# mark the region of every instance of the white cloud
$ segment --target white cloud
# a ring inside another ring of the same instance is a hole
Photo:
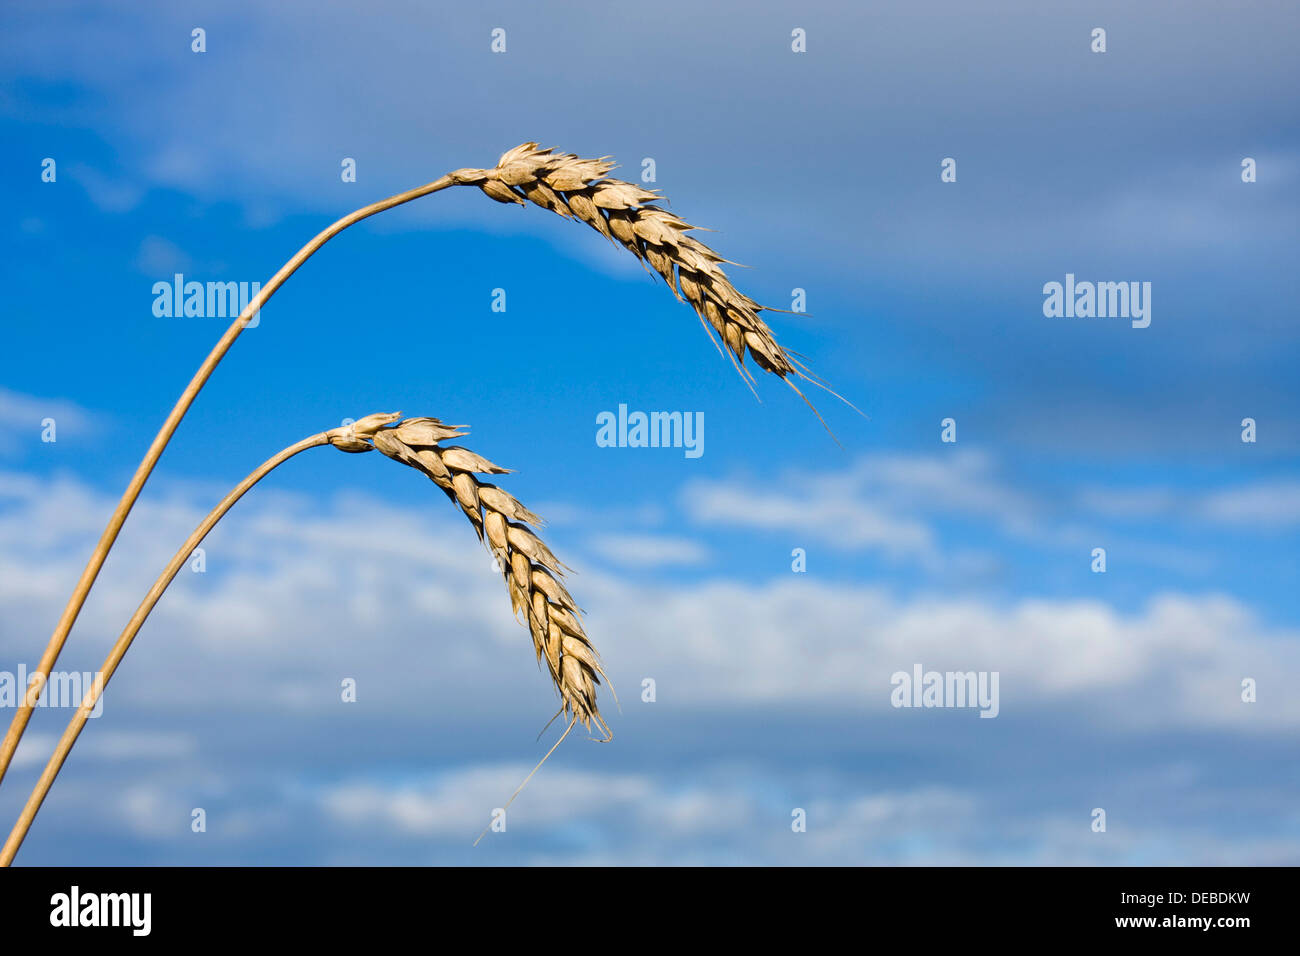
[[[813,481],[778,491],[765,491],[716,482],[701,482],[687,488],[683,497],[687,514],[698,522],[784,532],[795,542],[822,541],[840,549],[877,549],[894,556],[931,557],[934,553],[934,541],[930,529],[920,521],[895,517],[886,509],[839,492],[818,494],[819,482]]]
[[[591,550],[602,557],[619,565],[645,568],[678,565],[696,565],[705,561],[709,554],[708,549],[696,541],[680,537],[640,534],[606,534],[593,537],[587,543]]]
[[[136,268],[142,273],[153,278],[169,281],[174,273],[184,273],[190,270],[193,264],[191,257],[182,249],[166,238],[150,234],[142,240],[135,261]]]
[[[1290,864],[1300,853],[1295,841],[1202,831],[1191,833],[1124,800],[1125,813],[1102,835],[1091,831],[1090,802],[1082,799],[1078,806],[1033,809],[1011,806],[995,791],[929,784],[874,788],[837,773],[815,779],[793,773],[777,788],[747,767],[736,767],[727,782],[714,778],[687,780],[677,775],[554,772],[537,780],[508,814],[506,832],[487,834],[479,859],[492,850],[510,861],[547,865],[1118,865],[1148,864],[1154,859],[1173,864]],[[350,783],[327,789],[318,797],[327,817],[343,831],[384,847],[400,841],[407,846],[438,840],[465,844],[483,828],[492,808],[500,805],[498,785],[511,780],[507,768],[469,766],[417,784]],[[586,840],[558,842],[567,849],[540,853],[526,848],[540,837],[586,833]],[[794,833],[791,824],[795,808],[805,811],[806,831]],[[1112,785],[1135,786],[1128,774],[1118,774]],[[425,852],[435,855],[442,843],[429,842]],[[345,850],[337,862],[354,862]]]
[[[47,734],[28,731],[23,737],[12,758],[11,766],[16,769],[20,769],[44,766],[58,741],[58,736],[54,734]],[[8,720],[7,714],[3,719]]]
[[[981,452],[955,449],[950,455],[879,455],[865,457],[844,471],[824,472],[791,469],[761,487],[739,481],[699,481],[687,486],[682,496],[686,513],[698,522],[785,532],[796,545],[816,540],[842,550],[875,550],[895,559],[911,559],[933,568],[944,560],[929,519],[939,515],[979,518],[1012,534],[1037,534],[1034,519],[1041,509],[1032,499],[998,478],[992,458]]]
[[[102,212],[113,213],[122,213],[131,211],[139,204],[145,194],[145,188],[137,183],[116,178],[82,163],[72,164],[68,171],[69,177],[80,184],[93,204]]]
[[[1161,487],[1149,488],[1105,488],[1091,487],[1080,490],[1077,497],[1079,505],[1090,512],[1113,518],[1144,518],[1167,515],[1173,511],[1178,499],[1171,489]]]
[[[1143,488],[1084,488],[1077,498],[1082,507],[1109,517],[1136,519],[1155,519],[1175,516],[1213,525],[1230,526],[1251,533],[1292,527],[1300,523],[1300,482],[1290,479],[1254,481],[1234,487],[1198,492],[1181,491],[1162,486]]]
[[[604,651],[616,663],[615,680],[625,671],[657,677],[659,697],[686,708],[778,702],[888,712],[891,674],[920,662],[926,670],[999,671],[1002,715],[1076,711],[1114,729],[1221,726],[1259,734],[1300,725],[1300,701],[1278,696],[1266,705],[1240,702],[1240,680],[1250,675],[1281,687],[1300,677],[1300,635],[1269,632],[1239,602],[1225,597],[1159,596],[1137,612],[1123,613],[1101,601],[1028,599],[1001,606],[979,600],[936,596],[899,599],[881,590],[783,579],[756,586],[713,580],[694,588],[628,593],[612,583],[595,593],[592,632],[616,634],[618,643]]]
[[[997,777],[976,780],[963,773],[950,783],[912,782],[876,784],[844,769],[788,770],[777,779],[760,766],[741,763],[710,770],[663,767],[634,771],[546,768],[509,809],[506,832],[488,834],[477,849],[470,844],[527,770],[527,764],[469,762],[399,781],[374,772],[320,785],[268,787],[190,764],[183,774],[145,769],[107,787],[87,776],[61,779],[54,808],[47,806],[25,851],[27,863],[39,861],[40,842],[51,829],[74,837],[94,851],[105,841],[92,838],[103,827],[129,847],[134,862],[182,850],[190,860],[216,862],[247,859],[284,864],[405,862],[561,865],[1151,865],[1293,865],[1300,856],[1296,840],[1255,830],[1220,833],[1207,826],[1188,826],[1184,814],[1201,821],[1224,805],[1224,794],[1208,794],[1203,781],[1159,767],[1152,773],[1112,764],[1104,786],[1111,812],[1108,833],[1092,833],[1090,811],[1098,791],[1095,783],[1055,785],[1042,801],[1026,806]],[[1252,811],[1273,817],[1291,806],[1282,795],[1273,801],[1249,801]],[[197,835],[189,828],[195,804],[206,808],[208,832]],[[806,811],[806,833],[790,829],[795,807]],[[1189,786],[1199,786],[1200,799],[1179,802]]]
[[[926,669],[999,671],[1003,714],[1072,711],[1121,728],[1218,726],[1256,734],[1300,724],[1300,699],[1264,693],[1256,706],[1239,702],[1240,680],[1300,682],[1300,640],[1262,625],[1247,606],[1228,596],[1176,594],[1155,595],[1142,608],[1125,612],[1099,600],[1030,598],[1004,602],[942,594],[897,595],[884,588],[792,575],[751,582],[710,575],[695,583],[658,587],[590,565],[571,584],[617,687],[637,687],[646,675],[657,679],[660,699],[687,710],[776,704],[888,712],[889,675],[920,662]],[[550,684],[535,666],[529,641],[512,616],[499,577],[463,519],[449,506],[419,517],[355,494],[339,497],[323,510],[286,494],[260,505],[255,492],[206,542],[208,573],[182,572],[143,630],[108,694],[108,713],[207,707],[215,714],[274,705],[295,713],[338,714],[340,679],[358,679],[361,706],[391,715],[453,720],[467,707],[491,707],[538,723],[549,715]],[[0,610],[6,618],[47,623],[24,631],[23,646],[9,651],[34,659],[112,503],[70,480],[50,486],[0,475],[0,487],[15,501],[0,517]],[[160,502],[146,498],[136,510],[77,632],[109,640],[200,513],[177,496]]]
[[[532,763],[501,760],[520,740],[480,743],[493,762],[446,761],[440,773],[394,777],[375,762],[293,734],[326,735],[341,720],[379,721],[393,737],[380,743],[397,755],[419,736],[467,730],[487,716],[530,737],[553,710],[547,677],[535,667],[527,636],[512,619],[500,582],[464,520],[450,506],[431,517],[345,494],[322,505],[288,494],[252,494],[209,540],[206,575],[183,571],[109,686],[104,716],[90,724],[38,827],[123,827],[144,845],[162,847],[190,838],[189,814],[196,805],[210,808],[209,824],[222,837],[192,852],[235,855],[290,827],[313,836],[298,853],[337,863],[393,858],[391,854],[428,853],[428,863],[446,859],[435,847],[467,845],[528,772]],[[940,749],[951,734],[992,734],[1050,719],[1097,739],[1121,742],[1132,734],[1212,729],[1265,744],[1300,727],[1300,702],[1285,690],[1300,681],[1300,640],[1262,625],[1245,605],[1229,596],[1166,594],[1133,611],[1094,600],[1026,599],[997,603],[942,594],[901,596],[886,588],[822,581],[801,574],[754,581],[708,576],[696,584],[654,586],[590,565],[572,580],[616,685],[633,691],[623,708],[642,708],[634,690],[650,675],[657,683],[654,718],[841,715],[868,740],[894,726]],[[711,778],[686,768],[607,769],[604,759],[563,750],[529,785],[510,812],[511,833],[534,839],[575,829],[595,835],[562,851],[491,844],[514,862],[1129,862],[1160,855],[1166,830],[1128,828],[1109,842],[1087,841],[1086,825],[1050,803],[1001,823],[1003,836],[990,843],[988,795],[931,784],[863,788],[847,780],[788,778],[775,783],[720,766]],[[71,479],[50,486],[0,472],[0,620],[29,622],[20,632],[6,631],[5,654],[34,660],[111,500]],[[68,648],[91,667],[172,549],[199,516],[196,489],[145,495]],[[918,713],[889,706],[890,674],[920,662],[927,670],[999,670],[1001,718],[986,722],[972,712]],[[1294,848],[1253,844],[1253,851],[1207,837],[1180,850],[1188,860],[1294,859]],[[325,746],[329,761],[280,770],[273,753],[312,742]],[[43,761],[63,720],[24,742],[16,767],[29,770]],[[245,769],[234,779],[210,769],[213,746]],[[617,736],[648,718],[607,707]],[[102,776],[135,767],[106,804]],[[1259,703],[1240,702],[1240,679],[1253,676],[1260,684]],[[789,833],[789,810],[809,811],[809,833]],[[342,704],[343,676],[358,680],[357,704]],[[321,766],[344,777],[320,780]]]
[[[1207,520],[1255,529],[1277,529],[1300,525],[1300,482],[1294,481],[1263,482],[1208,494],[1198,502],[1197,512]]]
[[[501,807],[532,768],[523,765],[477,766],[429,779],[394,785],[383,785],[372,782],[350,782],[327,788],[320,796],[320,804],[335,820],[358,827],[381,826],[398,833],[460,837],[476,833],[490,822],[493,808]],[[583,772],[550,767],[545,769],[545,786],[533,786],[536,776],[526,789],[526,808],[520,804],[519,815],[533,825],[560,823],[587,815],[643,804],[655,789],[644,775]]]
[[[97,419],[90,412],[73,402],[64,399],[39,397],[15,392],[0,386],[0,455],[13,453],[25,446],[44,446],[56,450],[57,438],[85,435]],[[56,443],[42,443],[45,419],[54,419]]]
[[[390,727],[389,753],[420,743],[415,735],[469,728],[485,715],[530,735],[552,714],[552,694],[485,553],[453,508],[418,514],[354,493],[321,504],[287,494],[251,494],[207,541],[208,574],[181,572],[109,687],[104,716],[89,725],[42,826],[109,820],[154,846],[183,838],[193,806],[223,806],[212,820],[228,840],[251,842],[294,825],[329,833],[331,862],[373,861],[402,840],[468,842],[529,771],[531,763],[499,761],[520,742],[477,737],[490,763],[455,761],[442,773],[397,780],[342,752],[351,773],[335,782],[279,784],[268,797],[251,782],[277,772],[264,750],[296,749],[295,737],[354,718]],[[647,675],[656,680],[655,716],[753,720],[752,714],[842,714],[870,737],[894,724],[914,742],[956,734],[1003,735],[1002,727],[1050,720],[1105,741],[1164,731],[1222,731],[1240,740],[1268,741],[1300,729],[1300,700],[1286,691],[1300,680],[1300,636],[1264,626],[1238,599],[1210,594],[1163,594],[1130,611],[1095,600],[1035,597],[1001,603],[940,593],[901,595],[884,588],[791,575],[752,581],[711,576],[669,588],[589,568],[571,583],[617,687],[633,689],[623,708],[641,708],[635,692]],[[977,862],[982,861],[1121,862],[1158,852],[1158,835],[1100,844],[1083,842],[1075,819],[1017,818],[1019,849],[983,844],[985,798],[943,786],[828,793],[822,783],[774,800],[738,782],[675,777],[665,769],[611,770],[568,749],[562,762],[551,761],[511,808],[511,826],[532,836],[594,825],[605,848],[540,853],[533,861],[689,862],[790,861],[789,807],[804,806],[814,824],[797,850],[803,862]],[[113,502],[72,478],[51,485],[0,471],[0,620],[31,623],[4,636],[9,668],[35,658]],[[93,667],[175,545],[199,518],[198,489],[163,489],[141,501],[68,646],[80,666]],[[973,711],[901,711],[889,705],[890,675],[918,663],[928,670],[1000,671],[1000,719],[982,722]],[[123,761],[142,767],[106,806],[84,789],[101,774],[120,774]],[[54,741],[44,724],[19,750],[17,768],[39,766]],[[205,769],[217,744],[247,769],[241,784]],[[1216,860],[1248,860],[1248,853],[1214,842],[1191,851]],[[605,697],[616,736],[644,717],[617,713]],[[338,682],[356,678],[358,702],[343,705]],[[1258,681],[1257,704],[1239,701],[1242,678]],[[1279,861],[1295,853],[1260,846]]]
[[[153,761],[170,764],[195,752],[196,742],[192,735],[171,731],[128,731],[99,727],[100,721],[107,716],[106,712],[88,722],[88,729],[78,741],[76,749],[78,759],[120,763],[124,761]],[[58,739],[57,734],[29,732],[25,734],[13,758],[14,768],[43,767],[53,751]],[[60,734],[75,710],[69,708],[49,711],[43,709],[37,712],[42,718],[59,725]]]
[[[89,757],[115,761],[142,760],[171,761],[194,754],[196,750],[196,742],[192,735],[170,731],[132,731],[106,730],[85,743],[84,753]]]

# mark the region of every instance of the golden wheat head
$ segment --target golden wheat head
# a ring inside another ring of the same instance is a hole
[[[381,414],[361,419],[353,425],[330,433],[331,444],[344,451],[361,452],[374,449],[425,474],[461,508],[481,540],[491,549],[505,580],[516,616],[521,614],[530,631],[539,663],[544,659],[562,703],[561,712],[577,720],[590,731],[593,722],[607,740],[610,732],[599,712],[596,699],[596,687],[604,673],[600,660],[582,626],[580,610],[562,582],[566,568],[527,525],[540,527],[544,522],[506,491],[477,477],[482,474],[496,475],[510,472],[465,448],[441,443],[467,434],[461,426],[449,426],[434,418],[413,418],[397,421],[398,414]]]
[[[696,228],[657,204],[667,201],[656,191],[607,176],[615,166],[608,158],[586,159],[527,142],[504,153],[494,169],[462,169],[449,174],[459,184],[476,185],[489,197],[502,203],[535,204],[570,219],[580,220],[613,242],[623,246],[662,277],[679,300],[689,302],[713,340],[712,330],[718,333],[736,369],[753,389],[753,379],[743,362],[747,353],[761,369],[779,376],[807,401],[790,376],[800,377],[830,392],[826,384],[808,370],[793,353],[780,346],[759,313],[771,310],[736,290],[721,265],[728,261],[688,233]]]

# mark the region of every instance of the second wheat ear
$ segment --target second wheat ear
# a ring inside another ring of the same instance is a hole
[[[503,575],[514,610],[528,625],[538,662],[544,661],[561,699],[561,710],[590,730],[593,722],[607,740],[610,731],[597,710],[595,687],[605,673],[580,621],[581,612],[562,582],[566,568],[527,525],[542,526],[542,519],[521,505],[512,495],[495,485],[479,480],[478,474],[504,474],[508,471],[459,446],[443,447],[438,443],[465,435],[460,426],[448,426],[434,418],[416,418],[376,432],[369,443],[386,456],[418,470],[434,482],[461,508],[480,538],[490,548]]]
[[[418,418],[397,422],[401,413],[380,413],[304,439],[275,454],[239,483],[199,524],[159,576],[114,645],[101,668],[102,680],[86,695],[63,734],[0,853],[0,866],[10,865],[66,759],[131,644],[172,581],[210,531],[248,491],[283,463],[309,449],[329,444],[347,453],[362,453],[375,449],[424,473],[460,507],[500,563],[513,606],[529,628],[539,662],[544,660],[561,702],[560,713],[568,714],[568,726],[547,757],[579,722],[590,731],[593,723],[607,740],[611,736],[596,702],[596,686],[605,672],[580,620],[581,612],[561,581],[564,566],[527,525],[541,525],[542,521],[507,492],[475,476],[508,472],[465,448],[440,444],[465,435],[460,426],[447,426],[435,418]]]

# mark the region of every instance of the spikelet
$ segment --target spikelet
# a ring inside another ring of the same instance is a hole
[[[434,418],[413,418],[394,423],[399,414],[369,416],[348,427],[329,433],[331,443],[345,451],[376,450],[427,475],[459,506],[498,561],[515,611],[529,629],[538,662],[544,661],[561,700],[563,712],[590,730],[593,724],[608,740],[610,732],[597,707],[596,686],[605,672],[581,622],[579,609],[562,582],[566,568],[529,526],[541,527],[542,521],[507,492],[476,477],[480,474],[505,474],[509,471],[460,446],[441,446],[440,442],[465,435],[464,426],[449,426]]]

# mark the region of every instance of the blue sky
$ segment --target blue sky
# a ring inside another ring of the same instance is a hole
[[[553,710],[550,689],[470,528],[420,477],[379,458],[314,450],[279,470],[211,535],[205,574],[183,572],[144,629],[60,778],[19,859],[31,863],[1295,863],[1300,860],[1298,800],[1300,447],[1295,260],[1300,192],[1294,9],[1287,4],[1003,4],[996,13],[956,4],[667,4],[640,5],[230,4],[8,4],[0,15],[5,351],[0,377],[0,671],[34,663],[123,485],[170,406],[227,322],[153,315],[155,281],[264,281],[317,230],[350,210],[532,139],[585,155],[613,155],[632,179],[649,156],[674,212],[707,228],[742,291],[778,309],[804,288],[808,314],[771,314],[774,333],[867,414],[816,397],[839,445],[784,385],[760,376],[758,403],[663,285],[585,227],[453,189],[367,221],[336,238],[285,285],[217,371],[170,445],[73,632],[60,668],[93,670],[158,570],[221,493],[279,447],[352,416],[396,409],[471,425],[467,446],[518,471],[500,482],[543,516],[623,702],[610,745],[569,740],[511,808],[507,832],[468,844],[548,744],[532,739]],[[1000,672],[1000,716],[890,707],[890,674],[914,666]],[[1070,272],[1081,280],[1151,282],[1152,321],[1044,317],[1042,287]],[[596,446],[596,415],[619,408],[704,413],[704,453]],[[15,815],[68,713],[41,711],[0,795],[0,812]],[[1107,53],[1089,51],[1093,28],[1107,29]],[[1258,680],[1258,702],[1240,701],[1242,679]],[[808,832],[790,832],[794,807],[808,811]],[[207,832],[190,832],[192,808],[207,810]],[[940,182],[943,158],[957,159],[957,182]],[[207,30],[207,52],[190,51],[192,28]],[[358,702],[339,701],[345,677],[357,680]],[[489,51],[493,28],[506,29],[506,53]],[[792,29],[806,30],[807,53],[790,51]],[[56,419],[58,441],[41,442],[42,419]],[[357,182],[340,181],[343,158],[356,159]]]

